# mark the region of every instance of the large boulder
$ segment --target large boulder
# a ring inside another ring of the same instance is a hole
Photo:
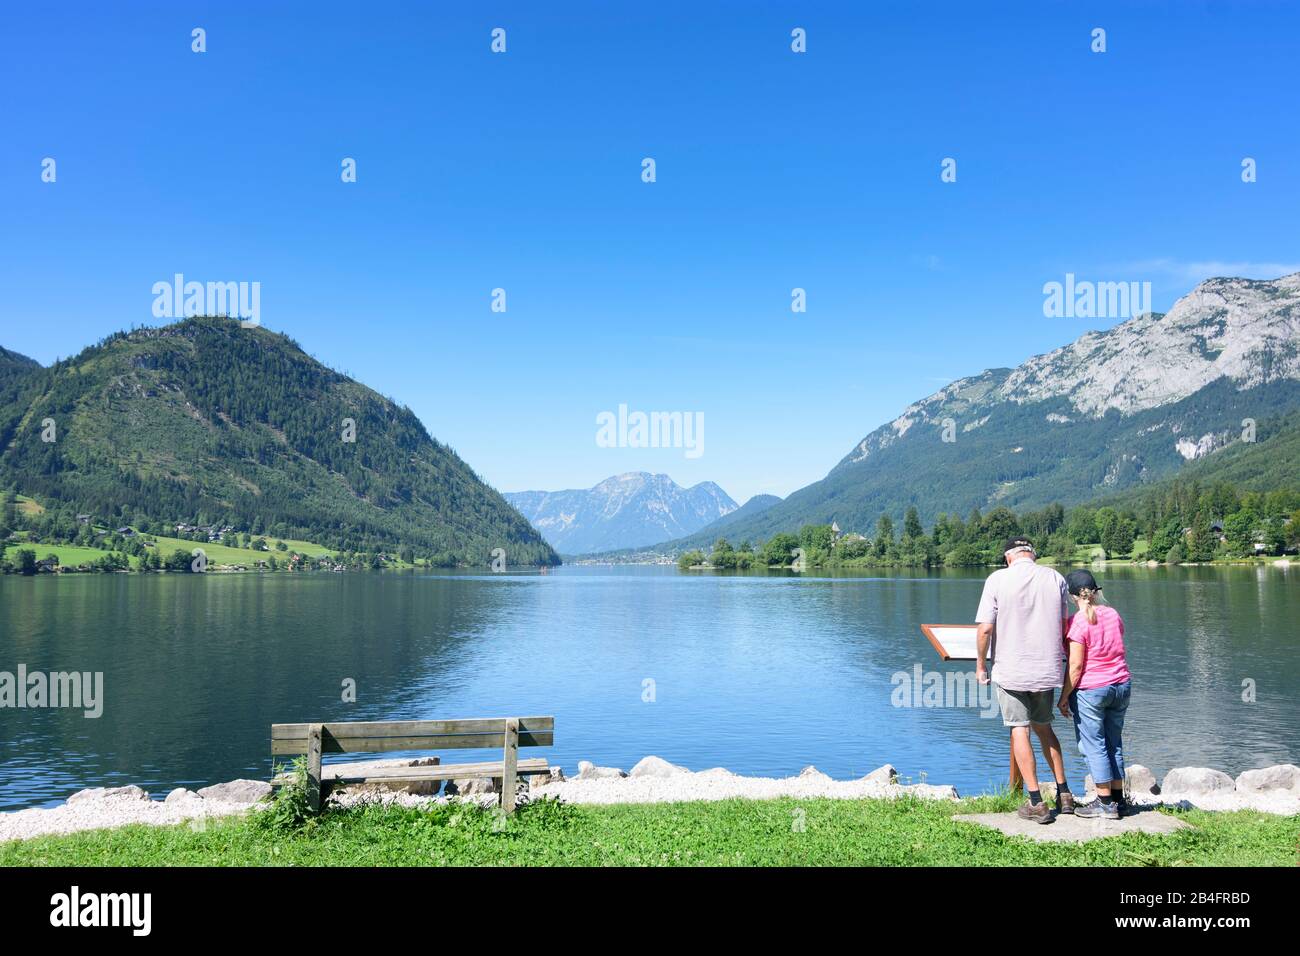
[[[898,775],[897,771],[891,764],[885,764],[869,773],[863,778],[865,782],[887,785],[895,782]]]
[[[196,792],[183,788],[174,788],[163,801],[166,806],[181,807],[201,806],[205,800]]]
[[[240,779],[202,788],[196,794],[208,802],[223,803],[251,804],[270,797],[272,790],[271,784],[264,781]]]
[[[633,777],[669,777],[689,773],[688,769],[670,763],[656,756],[646,756],[631,769],[628,776]]]
[[[1130,764],[1125,767],[1125,793],[1130,796],[1146,796],[1160,793],[1160,788],[1152,771],[1140,764]]]
[[[1288,791],[1300,793],[1300,766],[1285,764],[1264,768],[1248,770],[1238,776],[1235,783],[1236,789],[1241,792],[1258,793],[1270,791]]]
[[[618,768],[604,767],[596,767],[589,761],[580,761],[578,765],[578,773],[576,779],[581,780],[606,779],[628,777],[627,773]]]
[[[361,775],[376,769],[440,766],[440,756],[433,756],[422,758],[402,758],[352,762],[329,766],[331,771],[351,775]],[[411,782],[400,782],[373,781],[362,784],[347,784],[348,792],[359,793],[402,792],[419,795],[430,796],[437,794],[444,782],[440,780],[423,780]]]
[[[149,794],[138,786],[129,785],[123,787],[107,788],[101,787],[84,789],[70,796],[66,802],[72,804],[105,800],[149,800]]]
[[[463,778],[449,781],[446,790],[447,795],[458,795],[462,797],[472,796],[487,795],[496,793],[496,785],[493,778]]]
[[[814,766],[810,765],[805,767],[800,771],[799,777],[800,781],[820,783],[832,780],[829,776]]]
[[[560,767],[549,768],[549,772],[544,774],[535,774],[528,776],[529,790],[553,784],[565,782],[565,775]]]
[[[1233,790],[1235,785],[1233,779],[1225,773],[1207,768],[1183,767],[1173,769],[1168,772],[1161,785],[1162,795],[1181,794],[1200,795]]]
[[[923,783],[900,786],[900,791],[923,799],[956,801],[960,798],[957,790],[952,785],[935,785]]]

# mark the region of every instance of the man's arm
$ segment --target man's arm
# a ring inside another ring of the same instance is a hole
[[[983,684],[989,683],[985,662],[994,627],[993,623],[979,623],[977,630],[977,647],[976,674],[978,683]]]

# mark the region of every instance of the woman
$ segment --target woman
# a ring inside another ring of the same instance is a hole
[[[1068,672],[1057,706],[1064,717],[1073,717],[1078,745],[1088,765],[1096,787],[1097,798],[1076,807],[1075,814],[1081,818],[1118,819],[1123,812],[1123,788],[1124,770],[1121,736],[1131,688],[1124,643],[1124,623],[1116,610],[1101,603],[1100,587],[1089,570],[1079,569],[1066,576],[1067,587],[1078,608],[1067,633],[1069,652]]]

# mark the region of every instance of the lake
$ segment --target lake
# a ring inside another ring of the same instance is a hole
[[[626,768],[649,753],[696,770],[720,766],[745,774],[790,775],[811,764],[839,779],[862,775],[887,761],[912,780],[954,784],[965,795],[1006,783],[1007,732],[977,707],[897,707],[893,674],[966,669],[971,663],[942,664],[918,628],[921,623],[962,623],[974,617],[984,573],[722,575],[678,572],[674,567],[564,567],[547,575],[422,573],[5,576],[0,579],[0,671],[103,671],[105,704],[97,720],[69,709],[0,709],[0,809],[57,804],[82,787],[139,784],[159,798],[175,785],[194,788],[243,776],[270,777],[269,726],[275,722],[554,714],[557,746],[537,751],[572,774],[579,759]],[[1125,617],[1134,689],[1125,740],[1128,757],[1161,775],[1172,766],[1201,764],[1236,774],[1251,767],[1300,761],[1300,656],[1296,653],[1299,568],[1221,567],[1158,568],[1114,567],[1099,573],[1107,597]],[[1057,717],[1071,781],[1079,790],[1085,771],[1066,724]],[[356,681],[356,703],[342,701],[344,680]],[[1254,681],[1255,701],[1243,700],[1243,681]],[[466,750],[451,759],[492,759]]]

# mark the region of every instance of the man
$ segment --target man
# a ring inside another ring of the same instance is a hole
[[[977,614],[977,679],[982,685],[991,682],[984,665],[991,638],[993,646],[992,679],[1005,725],[1010,728],[1012,753],[1029,798],[1017,811],[1019,817],[1045,824],[1052,821],[1051,811],[1041,798],[1029,729],[1033,727],[1056,781],[1058,813],[1074,813],[1074,800],[1066,782],[1061,745],[1052,728],[1054,690],[1062,685],[1063,639],[1068,630],[1070,615],[1067,585],[1063,577],[1052,568],[1037,565],[1034,547],[1026,537],[1008,538],[1003,549],[1006,566],[992,573],[986,581]]]

